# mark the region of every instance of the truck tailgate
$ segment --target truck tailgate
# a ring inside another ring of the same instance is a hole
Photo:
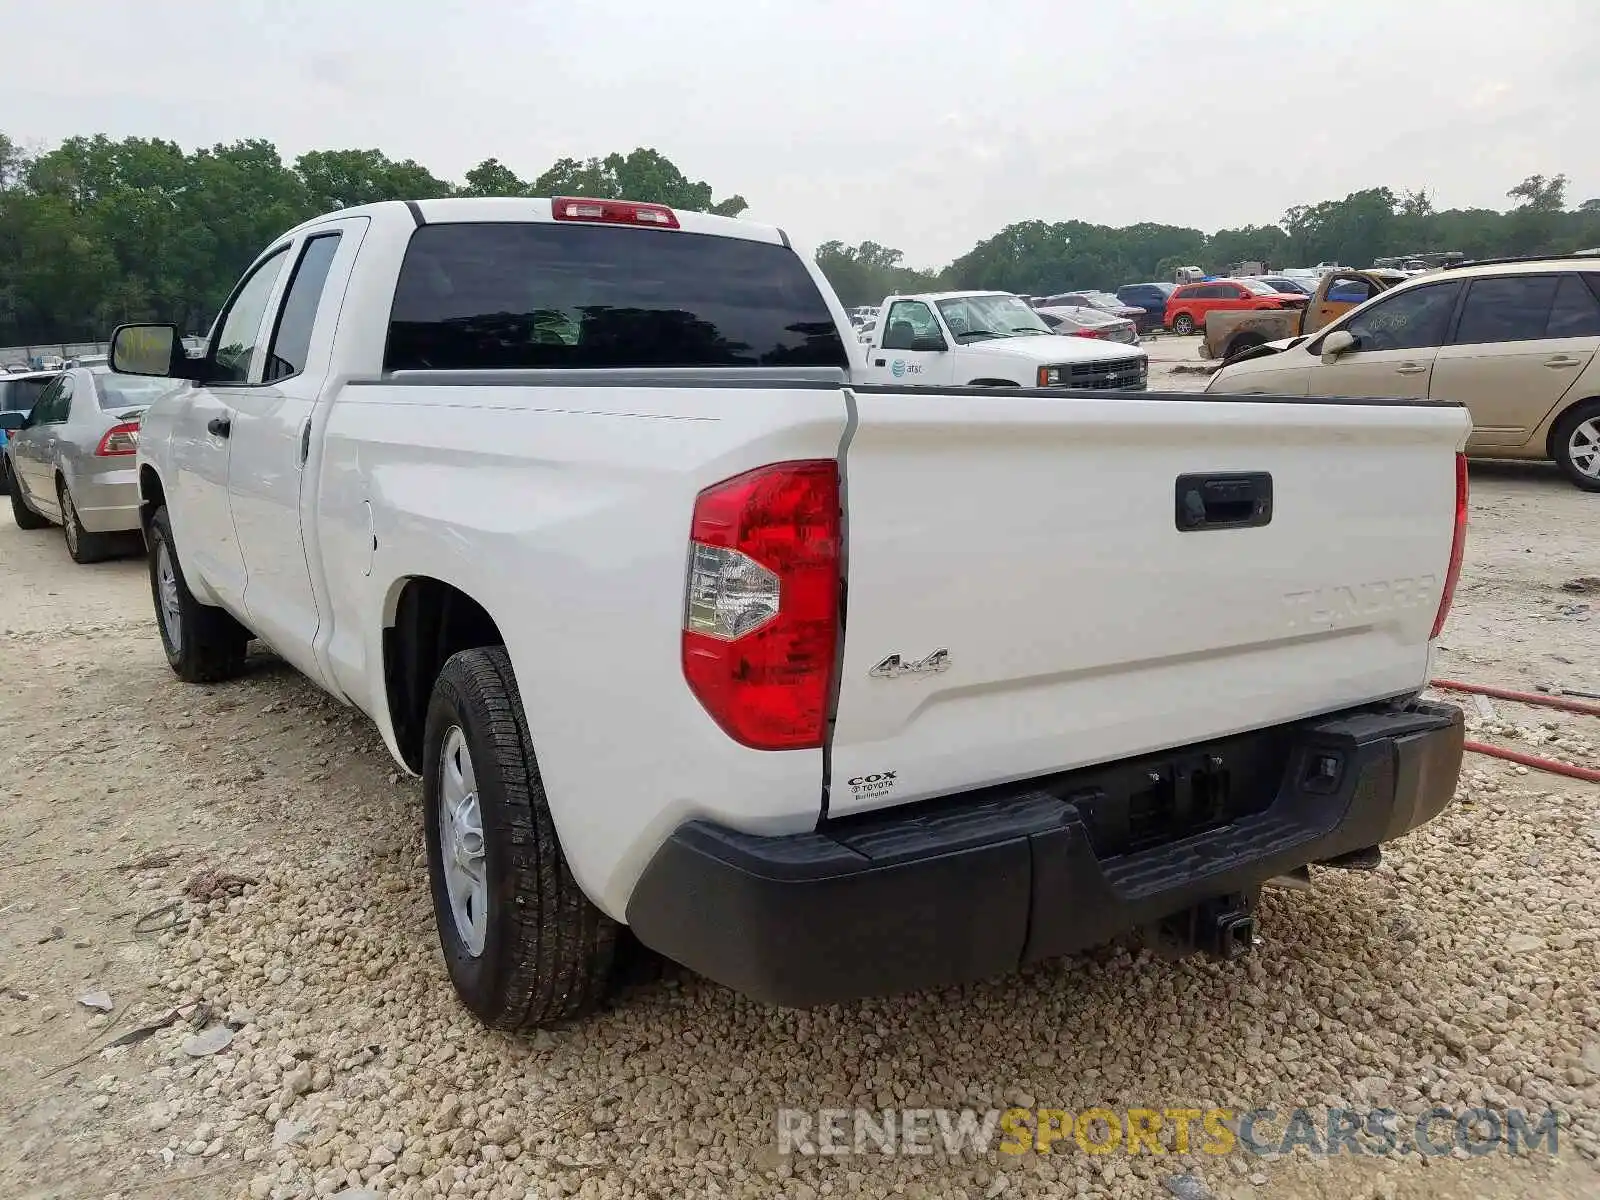
[[[855,388],[856,425],[844,457],[848,579],[840,687],[831,744],[829,814],[838,815],[1175,747],[1414,691],[1427,678],[1431,632],[1450,558],[1455,512],[1455,456],[1470,428],[1464,409],[1434,404],[1248,399],[1192,395],[1107,396]],[[1264,494],[1270,476],[1271,505],[1266,523],[1228,526]],[[1179,528],[1199,516],[1195,504],[1209,513],[1202,528]]]

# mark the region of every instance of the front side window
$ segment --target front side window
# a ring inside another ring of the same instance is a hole
[[[1259,296],[1273,296],[1279,294],[1277,289],[1266,283],[1251,279],[1243,281],[1241,285],[1244,291]]]
[[[1403,290],[1380,299],[1356,314],[1342,327],[1355,336],[1360,351],[1403,350],[1437,347],[1443,343],[1461,286],[1458,280]]]
[[[1458,345],[1533,340],[1543,338],[1555,299],[1559,281],[1554,274],[1481,278],[1470,283],[1454,340]]]
[[[742,238],[556,222],[431,224],[414,231],[402,266],[390,320],[385,366],[389,370],[808,366],[847,367],[850,359],[826,303],[800,257],[790,247]]]
[[[211,357],[213,364],[209,383],[246,383],[251,362],[262,331],[268,300],[287,256],[286,247],[259,264],[238,290],[214,338]]]
[[[936,337],[943,341],[943,335],[929,306],[922,301],[896,301],[890,308],[887,319],[882,349],[912,350],[918,339]]]

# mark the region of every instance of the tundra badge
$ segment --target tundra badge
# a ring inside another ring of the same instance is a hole
[[[870,677],[892,679],[913,674],[935,674],[947,670],[950,665],[949,653],[947,649],[940,648],[919,660],[905,661],[900,654],[893,654],[880,661],[869,673]]]

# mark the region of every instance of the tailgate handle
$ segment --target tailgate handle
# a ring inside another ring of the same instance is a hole
[[[1257,527],[1269,524],[1272,516],[1272,477],[1268,472],[1236,472],[1228,473],[1180,475],[1176,481],[1175,492],[1176,525],[1179,531],[1193,531]]]

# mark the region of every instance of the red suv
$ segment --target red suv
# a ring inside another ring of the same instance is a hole
[[[1182,285],[1169,297],[1165,314],[1165,323],[1175,334],[1190,334],[1204,325],[1206,313],[1216,310],[1274,309],[1304,307],[1310,298],[1281,293],[1266,284],[1253,279],[1228,279]]]

